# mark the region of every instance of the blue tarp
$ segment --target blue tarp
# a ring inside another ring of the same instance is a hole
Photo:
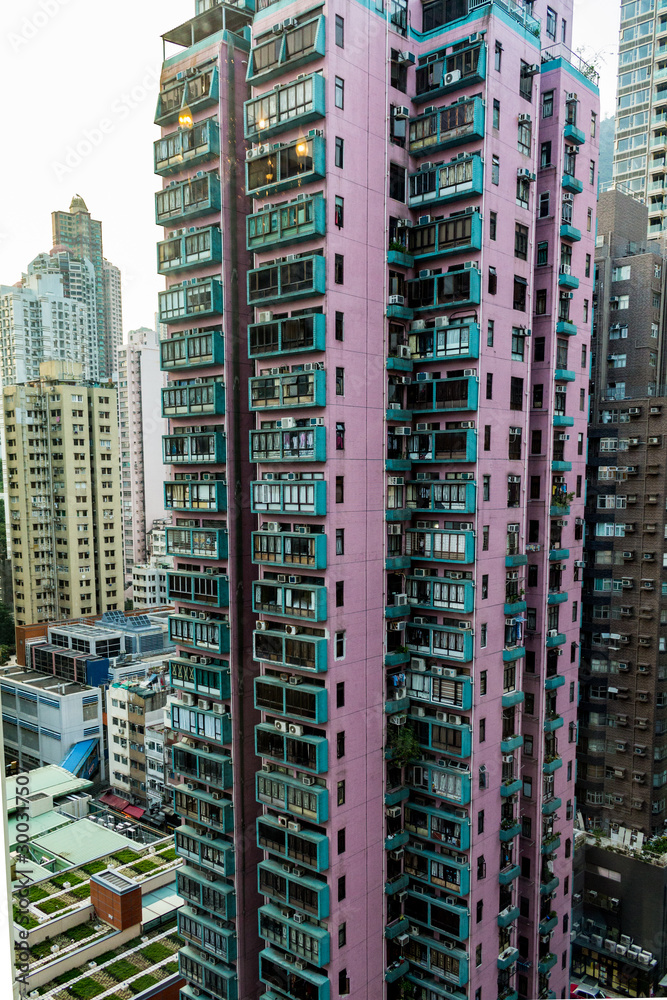
[[[97,763],[98,745],[98,739],[92,738],[75,744],[61,762],[60,766],[78,776],[89,776],[87,772],[92,768],[94,772]]]

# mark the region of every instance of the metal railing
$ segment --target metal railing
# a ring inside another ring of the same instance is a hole
[[[572,50],[564,43],[560,42],[549,46],[543,49],[541,55],[542,64],[551,60],[561,58],[565,60],[597,87],[599,83],[599,74],[593,65],[587,62],[577,53]]]
[[[514,0],[469,0],[468,8],[469,12],[485,6],[493,4],[499,6],[509,14],[514,19],[537,37],[540,37],[541,24],[540,20],[529,14],[525,7]]]

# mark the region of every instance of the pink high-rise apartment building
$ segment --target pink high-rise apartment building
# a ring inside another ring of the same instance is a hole
[[[193,19],[168,33],[157,116],[156,170],[165,180],[157,195],[158,266],[167,279],[158,317],[169,329],[160,351],[170,382],[164,391],[166,506],[175,518],[167,534],[176,657],[173,661],[175,807],[183,819],[175,841],[187,864],[180,874],[183,996],[292,1000],[562,997],[568,995],[577,682],[598,108],[597,87],[571,50],[572,3],[448,0],[422,3],[282,0],[257,7],[200,2]]]

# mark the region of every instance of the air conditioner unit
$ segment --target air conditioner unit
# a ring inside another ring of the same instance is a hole
[[[270,764],[266,763],[262,763],[261,768],[262,772],[269,773],[273,772],[274,768],[274,766]]]
[[[460,70],[455,70],[445,74],[443,81],[443,85],[446,86],[452,85],[460,81],[462,75]]]
[[[425,717],[426,711],[425,713],[425,708],[421,706],[417,706],[414,710],[413,714],[421,718]]]
[[[445,316],[434,317],[434,319],[432,322],[435,329],[438,329],[449,326],[449,317]]]
[[[289,724],[288,730],[290,735],[297,736],[302,736],[304,731],[304,727],[300,725],[293,724]]]
[[[303,923],[307,921],[306,915],[298,912],[295,912],[292,917],[293,921],[297,923]]]
[[[531,118],[530,114],[523,113],[518,115],[518,120],[519,124],[526,124],[531,122]]]
[[[512,754],[503,754],[502,757],[502,762],[505,763],[513,763],[514,761],[514,755]]]
[[[402,809],[399,805],[395,807],[391,807],[386,810],[386,816],[389,818],[399,818],[402,813]]]
[[[285,633],[292,636],[300,634],[300,630],[298,626],[288,625],[285,628]]]
[[[535,181],[537,176],[527,168],[517,168],[517,177],[523,179],[530,181]]]
[[[259,620],[255,622],[255,627],[256,631],[267,631],[271,623]]]
[[[405,299],[403,295],[389,295],[389,305],[403,306],[405,302]]]
[[[301,828],[301,824],[297,822],[292,821],[288,821],[288,829],[293,832],[300,832]]]
[[[442,676],[443,674],[444,669],[442,666],[436,665],[432,665],[430,669],[431,669],[431,672],[435,675]]]
[[[413,53],[406,51],[399,51],[397,61],[400,63],[404,63],[415,64],[415,56]]]
[[[547,636],[550,637],[555,637],[559,634],[557,629],[552,629],[547,631]]]
[[[388,625],[388,630],[396,632],[404,631],[406,627],[406,622],[402,621],[397,622],[390,622]]]
[[[462,630],[468,630],[472,629],[472,622],[468,621],[459,620],[457,623],[457,627]]]
[[[460,715],[452,714],[448,714],[447,720],[449,724],[456,725],[462,725],[463,721],[462,717]]]
[[[276,730],[283,733],[287,733],[289,729],[289,724],[281,720],[274,720],[274,726]]]
[[[278,824],[282,827],[287,828],[288,820],[286,816],[279,816],[278,819]]]
[[[434,666],[432,669],[433,673],[440,673],[442,676],[450,678],[457,678],[457,670],[454,668],[448,668],[442,667],[438,668]]]
[[[298,22],[297,18],[293,17],[289,17],[284,19],[282,23],[283,30],[287,30],[295,28],[298,26]]]
[[[412,356],[410,348],[406,345],[399,345],[397,348],[397,354],[400,359],[405,359],[410,360]]]
[[[417,657],[413,657],[410,664],[410,668],[416,672],[425,672],[426,668],[426,663],[424,659]]]
[[[410,115],[410,109],[406,106],[396,106],[392,108],[392,118],[400,120],[409,119]]]
[[[566,95],[566,103],[578,101],[577,94],[574,92],[567,92]]]
[[[259,323],[267,323],[272,321],[273,315],[272,311],[261,311],[257,313],[257,318]]]

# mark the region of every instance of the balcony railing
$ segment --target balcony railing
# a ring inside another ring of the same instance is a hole
[[[483,189],[483,165],[479,153],[473,153],[469,157],[460,159],[456,158],[451,162],[434,165],[422,164],[427,168],[409,176],[409,206],[414,209],[427,207],[431,204],[439,204],[481,194]]]
[[[324,426],[310,426],[311,420],[300,421],[296,420],[295,426],[287,429],[250,431],[250,454],[252,462],[323,462],[326,458],[326,430]]]
[[[284,632],[275,630],[273,631],[254,631],[253,636],[254,660],[284,667],[290,667],[313,672],[325,672],[327,668],[327,638],[311,635],[306,632],[292,636]]]
[[[275,207],[268,205],[261,211],[247,217],[247,249],[260,251],[284,244],[294,244],[320,236],[324,236],[326,232],[326,208],[324,194],[318,193],[308,197],[299,196],[295,201]]]
[[[299,138],[276,149],[267,145],[261,146],[256,150],[249,150],[246,154],[246,193],[255,197],[268,197],[278,192],[303,185],[318,180],[323,180],[326,174],[324,137],[316,134],[305,138]]]
[[[163,460],[165,464],[223,464],[226,460],[226,435],[222,432],[217,431],[209,433],[163,435]]]
[[[452,91],[463,88],[470,84],[483,82],[486,77],[487,60],[486,55],[486,46],[482,43],[475,43],[464,48],[460,48],[447,54],[444,58],[439,58],[418,66],[416,72],[416,94],[413,103],[422,103]]]
[[[252,533],[253,563],[296,568],[322,569],[326,568],[326,547],[327,539],[324,533],[316,533],[263,530]]]
[[[172,79],[160,90],[155,116],[155,123],[161,125],[171,124],[177,121],[182,112],[189,113],[188,122],[192,121],[192,114],[208,107],[216,107],[219,99],[218,68],[210,63],[207,67],[190,69],[185,79]]]
[[[250,410],[308,407],[324,407],[326,399],[326,373],[323,369],[314,371],[301,371],[278,375],[268,375],[264,373],[249,380]]]
[[[244,110],[245,124],[245,136],[247,140],[263,142],[289,129],[300,128],[325,117],[325,79],[321,74],[315,73],[279,86],[273,90],[245,102]]]
[[[228,534],[226,528],[215,529],[211,528],[166,528],[166,551],[167,555],[190,556],[220,560],[226,559],[228,554]]]
[[[277,580],[262,579],[253,583],[253,610],[257,613],[274,614],[291,618],[317,622],[327,620],[327,587],[308,584],[308,577],[300,584],[301,577],[295,576],[289,578],[289,582]]]
[[[484,110],[481,98],[476,97],[466,101],[458,101],[448,106],[437,108],[409,121],[409,153],[414,156],[424,155],[476,139],[482,139],[484,135]]]
[[[162,411],[162,417],[216,415],[225,415],[225,384],[220,378],[211,378],[177,382],[172,382],[165,388],[161,389]]]
[[[321,351],[325,350],[326,328],[326,316],[322,313],[316,313],[272,320],[272,313],[260,312],[259,317],[261,321],[248,327],[249,355],[256,358],[311,351]]]
[[[302,480],[289,472],[290,480],[282,480],[272,476],[271,480],[265,479],[251,483],[251,508],[254,513],[285,513],[303,515],[325,515],[327,510],[326,499],[327,483],[323,480]]]
[[[157,244],[157,256],[158,272],[163,275],[180,272],[187,269],[213,263],[220,263],[222,259],[221,230],[216,225],[196,230],[194,233],[181,234]]]
[[[407,482],[406,487],[406,508],[421,511],[448,511],[462,513],[473,513],[475,509],[475,501],[476,487],[474,482],[444,482],[437,480],[426,481],[420,480],[416,482]]]
[[[455,323],[444,325],[438,318],[430,320],[418,320],[412,323],[408,341],[413,363],[440,360],[459,360],[476,359],[479,355],[479,325],[475,323]]]
[[[222,313],[223,309],[222,298],[222,283],[217,277],[198,279],[194,284],[186,282],[172,286],[167,290],[159,293],[159,322],[164,323],[178,322],[185,319]]]
[[[209,329],[197,329],[189,331],[180,331],[171,335],[169,339],[160,342],[161,370],[170,371],[212,365],[222,365],[224,361],[224,340],[221,328],[214,327]]]
[[[259,267],[248,272],[248,304],[253,305],[280,303],[287,299],[294,299],[324,294],[326,290],[326,261],[322,255],[313,255],[282,263]]]
[[[156,224],[164,226],[171,226],[175,223],[220,212],[220,181],[217,172],[209,172],[178,182],[173,182],[156,194]]]
[[[284,73],[292,71],[325,55],[325,15],[320,15],[310,20],[300,21],[298,28],[282,32],[278,37],[272,35],[269,40],[254,46],[249,54],[247,79],[255,86]],[[259,9],[263,6],[260,2]]]
[[[407,282],[407,304],[410,309],[418,310],[442,307],[461,307],[480,303],[481,276],[476,266],[469,262],[463,269],[440,273],[432,272],[428,276],[412,279]]]
[[[181,171],[186,167],[194,166],[217,158],[219,154],[219,125],[215,118],[197,122],[192,128],[180,129],[154,142],[154,172],[161,175],[167,175]]]
[[[466,214],[444,219],[437,222],[425,221],[420,220],[419,225],[408,229],[408,253],[418,260],[463,253],[475,249],[481,249],[482,227],[480,212],[470,210]]]

